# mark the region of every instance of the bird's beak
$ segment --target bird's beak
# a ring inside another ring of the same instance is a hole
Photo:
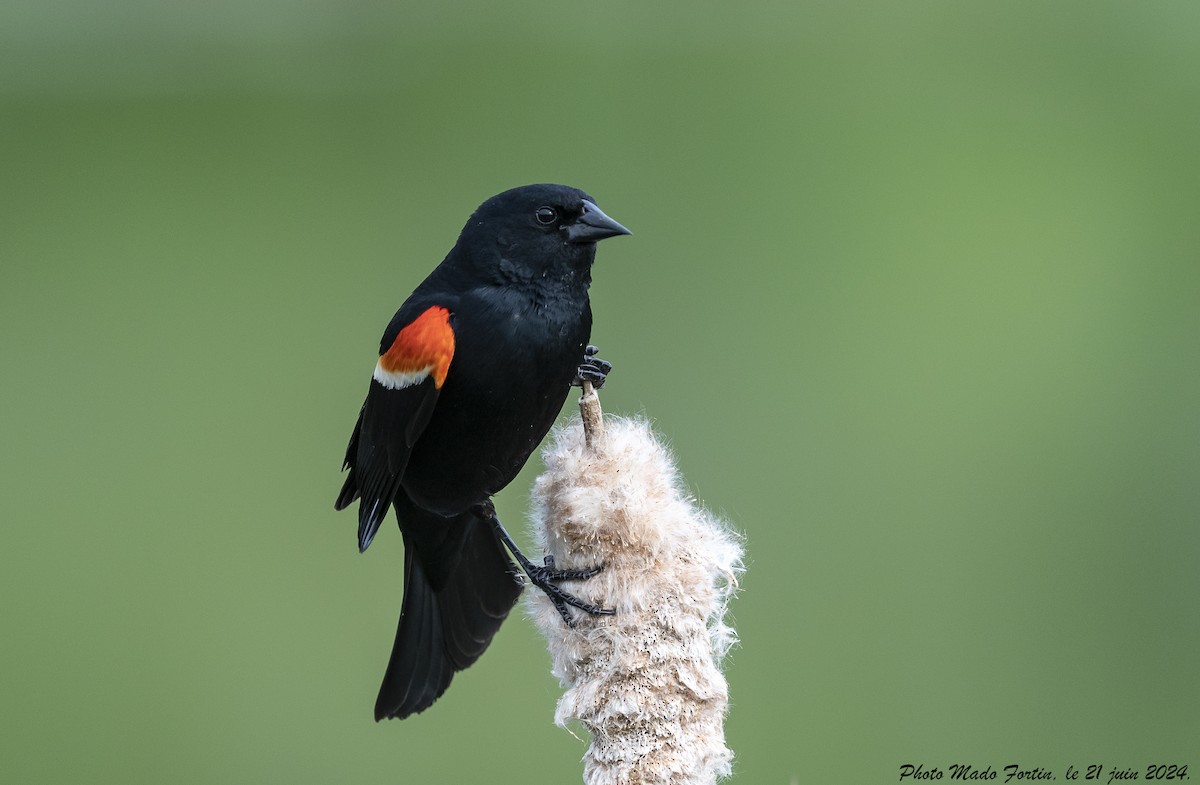
[[[595,242],[609,237],[632,234],[629,230],[608,216],[592,202],[584,199],[583,204],[584,209],[582,215],[572,224],[562,228],[567,242],[576,243],[584,243]]]

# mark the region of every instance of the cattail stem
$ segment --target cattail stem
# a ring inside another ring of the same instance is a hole
[[[569,586],[569,590],[590,604],[615,609],[613,617],[578,613],[574,627],[567,626],[547,598],[539,592],[531,594],[532,615],[546,637],[555,673],[566,688],[554,718],[560,726],[577,719],[593,735],[585,759],[585,785],[709,785],[730,772],[732,752],[725,746],[723,724],[728,702],[727,686],[718,664],[736,638],[723,616],[741,570],[742,548],[725,523],[697,505],[683,488],[670,454],[645,421],[611,417],[604,424],[596,392],[587,385],[580,403],[581,417],[556,432],[544,454],[546,470],[535,483],[533,517],[538,539],[559,568],[576,569],[603,564],[600,574]]]
[[[583,393],[579,401],[579,405],[584,432],[586,448],[590,451],[596,451],[596,446],[603,437],[603,417],[598,394],[590,381],[584,380],[582,384]]]

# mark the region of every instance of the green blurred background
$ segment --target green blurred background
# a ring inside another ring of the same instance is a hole
[[[1200,764],[1200,600],[1200,5],[1180,3],[465,2],[449,5],[299,0],[181,4],[12,0],[0,6],[0,577],[2,592],[0,781],[18,783],[576,783],[584,744],[551,724],[557,690],[540,637],[520,613],[432,710],[410,721],[375,725],[370,714],[399,613],[401,548],[390,526],[365,557],[356,553],[353,515],[332,512],[342,454],[387,320],[485,197],[516,184],[550,180],[581,186],[637,235],[603,244],[594,276],[595,340],[617,367],[603,400],[608,411],[652,416],[697,494],[747,535],[749,570],[733,612],[743,642],[728,662],[733,701],[727,728],[739,782],[895,782],[900,763],[1046,766]],[[535,463],[498,500],[502,518],[521,530]]]

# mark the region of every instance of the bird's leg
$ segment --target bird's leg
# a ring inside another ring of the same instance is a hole
[[[577,369],[577,374],[571,385],[582,387],[585,380],[590,382],[594,389],[600,389],[603,385],[608,374],[612,369],[612,364],[595,356],[599,350],[597,346],[587,344],[583,358]]]
[[[490,525],[518,562],[532,583],[545,593],[568,626],[573,628],[576,623],[568,606],[577,608],[591,615],[613,615],[615,610],[602,608],[589,604],[561,588],[557,583],[562,581],[583,580],[594,576],[602,570],[602,565],[586,569],[570,570],[556,569],[553,557],[548,555],[543,565],[537,565],[524,555],[497,517],[491,500],[476,506],[475,513]]]

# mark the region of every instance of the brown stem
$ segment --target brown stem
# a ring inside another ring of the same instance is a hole
[[[590,381],[584,380],[582,386],[583,393],[579,402],[580,411],[584,429],[586,447],[590,451],[595,452],[600,441],[603,437],[603,423],[602,412],[597,392]]]

